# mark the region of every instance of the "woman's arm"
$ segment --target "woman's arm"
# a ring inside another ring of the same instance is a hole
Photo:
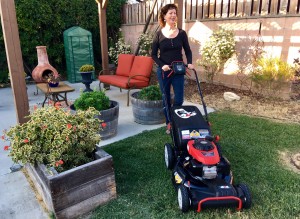
[[[155,62],[160,68],[165,64],[159,60],[161,59],[158,58],[159,41],[159,32],[156,32],[155,36],[152,43],[152,49],[151,56],[152,58]]]
[[[195,67],[192,64],[192,52],[190,48],[187,35],[185,31],[184,30],[182,35],[183,39],[183,46],[187,60],[188,67],[189,69],[193,69]]]

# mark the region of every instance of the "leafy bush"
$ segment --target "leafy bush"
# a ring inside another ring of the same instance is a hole
[[[266,58],[264,57],[259,59],[256,68],[254,68],[250,75],[252,81],[256,83],[257,86],[261,89],[266,89],[272,91],[270,92],[274,92],[279,91],[284,81],[285,82],[290,80],[294,77],[295,71],[295,69],[290,65],[286,62],[283,61],[279,58],[272,58],[274,57]]]
[[[158,85],[153,85],[146,87],[142,89],[141,90],[138,95],[138,99],[145,100],[153,101],[156,100],[162,100],[162,94]]]
[[[108,97],[106,95],[104,91],[93,91],[91,92],[85,92],[81,93],[79,98],[78,98],[74,101],[74,105],[77,111],[78,110],[86,110],[90,108],[90,107],[94,107],[95,109],[99,111],[109,109],[110,107],[110,101]]]
[[[122,37],[121,29],[119,29],[118,38],[118,39],[114,46],[110,46],[108,55],[109,53],[110,62],[111,62],[117,65],[118,63],[118,56],[121,54],[130,54],[131,52],[131,47],[130,45],[125,43],[125,40],[123,36]]]
[[[95,70],[94,66],[89,64],[84,64],[86,65],[82,65],[79,70],[79,72],[90,72]]]
[[[232,57],[235,52],[235,46],[236,44],[234,39],[234,35],[233,31],[220,28],[214,31],[207,42],[205,43],[204,47],[200,50],[201,58],[198,62],[198,64],[203,66],[207,77],[208,82],[213,82],[214,77],[224,68],[224,65],[228,59]]]
[[[93,160],[92,153],[95,149],[100,140],[98,133],[99,129],[99,120],[94,116],[100,113],[92,108],[85,111],[77,111],[76,114],[71,114],[63,109],[54,107],[44,107],[35,110],[31,115],[29,115],[30,120],[26,123],[13,127],[5,134],[11,142],[10,152],[9,156],[11,156],[14,162],[30,163],[33,164],[42,163],[50,167],[54,167],[60,172],[84,164]]]
[[[143,33],[145,34],[141,34],[138,39],[137,44],[138,46],[139,44],[139,53],[137,53],[141,56],[150,56],[151,46],[152,48],[153,36],[149,33]]]

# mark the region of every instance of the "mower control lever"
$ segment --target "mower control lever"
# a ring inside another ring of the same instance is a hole
[[[215,138],[212,136],[207,136],[206,135],[205,140],[211,141],[209,142],[214,141]]]

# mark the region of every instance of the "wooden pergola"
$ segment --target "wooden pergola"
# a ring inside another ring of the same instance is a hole
[[[22,55],[20,44],[19,34],[14,0],[0,0],[0,9],[1,21],[5,45],[7,60],[13,93],[17,118],[17,123],[24,123],[29,119],[25,118],[29,113],[29,105],[28,98],[24,76],[24,71]],[[108,48],[107,39],[106,16],[106,9],[108,0],[96,0],[98,7],[100,34],[101,53],[102,55],[102,65],[103,69],[108,69]]]
[[[17,118],[17,123],[25,123],[28,119],[24,117],[29,116],[29,105],[27,92],[26,85],[24,77],[24,71],[22,55],[20,44],[19,34],[14,0],[0,0],[0,11],[2,27],[4,39],[8,65],[13,93]],[[108,0],[96,0],[98,7],[99,22],[100,34],[100,40],[102,60],[102,69],[108,69],[108,49],[107,36],[106,15],[106,11]],[[182,25],[182,10],[178,10],[178,26],[181,27]],[[174,1],[178,6],[178,8],[183,9],[183,0],[176,0]]]

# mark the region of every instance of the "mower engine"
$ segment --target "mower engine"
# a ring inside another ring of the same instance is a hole
[[[205,179],[212,179],[216,178],[218,174],[218,170],[220,170],[223,168],[218,168],[218,166],[220,162],[220,157],[216,146],[213,141],[209,141],[204,139],[195,139],[197,140],[192,140],[188,141],[187,148],[188,152],[190,156],[189,156],[185,158],[184,166],[188,168],[192,173],[195,176],[201,177]]]

